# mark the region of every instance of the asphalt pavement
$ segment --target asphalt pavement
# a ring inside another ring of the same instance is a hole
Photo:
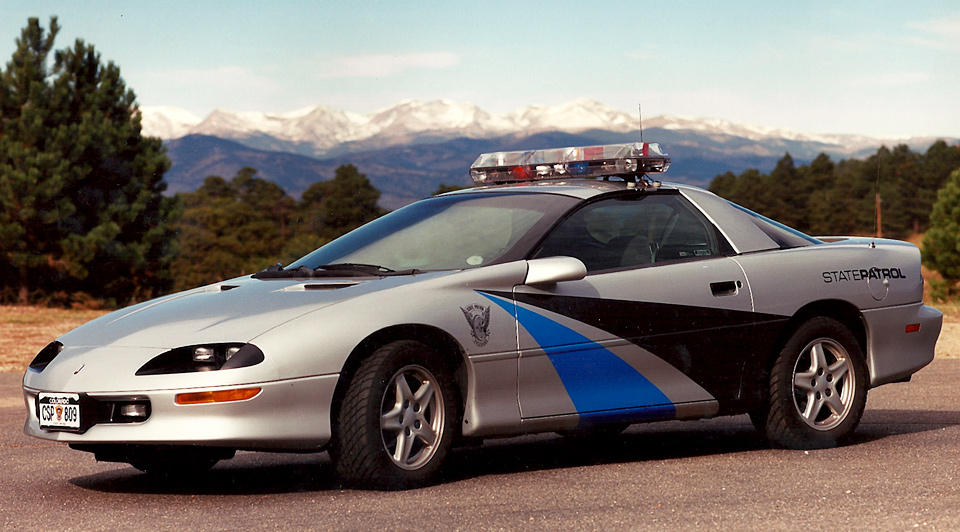
[[[744,416],[692,422],[667,422],[633,426],[622,436],[606,442],[585,444],[549,434],[486,442],[481,446],[453,453],[447,480],[437,486],[403,492],[345,490],[337,485],[326,454],[300,455],[245,453],[217,465],[208,475],[194,481],[161,481],[121,464],[97,463],[91,455],[22,435],[24,408],[19,389],[21,375],[0,372],[0,527],[4,530],[127,530],[446,530],[816,530],[960,530],[960,402],[960,360],[938,360],[915,376],[912,382],[887,385],[870,392],[865,415],[852,445],[808,452],[767,448]]]

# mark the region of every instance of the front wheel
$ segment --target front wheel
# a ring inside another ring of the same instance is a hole
[[[348,385],[338,416],[337,431],[331,454],[338,474],[348,483],[360,486],[391,489],[400,489],[423,486],[431,482],[439,471],[457,432],[460,415],[459,401],[455,393],[455,386],[449,370],[429,347],[414,341],[399,341],[388,344],[363,361]]]
[[[753,413],[751,418],[773,444],[782,447],[800,449],[822,448],[835,446],[854,431],[858,424],[865,408],[868,384],[867,370],[859,343],[847,328],[833,319],[819,317],[810,320],[799,327],[778,355],[771,372],[769,409],[762,413]]]

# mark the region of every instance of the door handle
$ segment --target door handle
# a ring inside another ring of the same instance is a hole
[[[737,295],[742,284],[740,281],[725,281],[721,282],[710,283],[711,292],[716,297],[730,296]]]

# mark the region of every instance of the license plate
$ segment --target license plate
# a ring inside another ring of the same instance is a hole
[[[38,393],[38,412],[41,429],[56,430],[80,430],[80,394],[56,393]]]

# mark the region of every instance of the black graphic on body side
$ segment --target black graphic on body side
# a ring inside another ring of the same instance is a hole
[[[608,338],[592,338],[597,341],[621,338],[645,349],[676,367],[720,401],[722,410],[739,401],[754,401],[761,398],[766,381],[765,364],[788,317],[782,316],[724,309],[673,304],[541,294],[529,294],[491,291],[487,293],[560,314],[609,333]]]

